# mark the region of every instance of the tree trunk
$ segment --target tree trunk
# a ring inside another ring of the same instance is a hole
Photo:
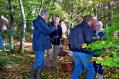
[[[108,19],[111,23],[112,21],[112,3],[110,2],[108,2],[108,8],[110,11],[108,14]]]
[[[12,13],[13,9],[13,7],[12,0],[8,0],[9,10],[10,10],[9,19],[10,19],[9,24],[10,25],[9,28],[10,40],[10,49],[13,49],[14,45],[13,47],[13,40],[14,42],[13,37],[13,24],[14,18]]]
[[[24,8],[22,1],[23,0],[17,0],[19,1],[19,5],[21,10],[22,22],[22,27],[21,38],[20,45],[20,49],[22,53],[24,52],[24,48],[25,38],[25,34],[26,30],[25,32],[26,28],[26,19],[25,15]]]
[[[41,2],[39,12],[39,14],[41,10],[44,2],[46,0],[40,0]]]
[[[97,7],[94,3],[93,6],[93,12],[94,16],[98,17],[97,16],[97,11],[96,8],[97,10],[96,6]]]
[[[55,3],[56,1],[56,0],[52,0],[53,2],[53,7]]]

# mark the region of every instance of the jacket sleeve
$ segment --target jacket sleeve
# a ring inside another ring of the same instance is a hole
[[[50,27],[48,27],[48,25],[39,20],[34,20],[33,22],[33,26],[37,28],[42,32],[46,34],[49,34],[55,31],[57,29]]]
[[[60,38],[62,38],[62,32],[63,34],[62,30],[62,27],[60,25]]]
[[[87,26],[85,26],[84,33],[84,39],[85,43],[89,44],[90,43],[93,41],[94,32],[90,26],[85,27]]]

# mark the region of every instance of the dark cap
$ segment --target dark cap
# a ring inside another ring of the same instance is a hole
[[[88,22],[92,17],[92,15],[87,15],[83,17],[83,21],[86,22]]]

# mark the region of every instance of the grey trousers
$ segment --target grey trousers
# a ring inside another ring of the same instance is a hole
[[[60,50],[60,47],[62,46],[58,45],[52,45],[52,49],[48,49],[46,52],[46,59],[45,57],[46,65],[49,67],[56,68],[57,66],[58,54]]]

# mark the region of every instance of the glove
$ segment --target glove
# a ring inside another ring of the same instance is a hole
[[[98,35],[100,37],[102,37],[106,35],[102,32],[99,32]]]

